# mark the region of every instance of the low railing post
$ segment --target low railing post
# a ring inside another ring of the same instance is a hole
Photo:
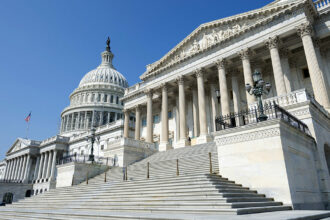
[[[176,175],[179,176],[179,159],[177,159],[176,162],[176,169],[177,167],[176,171]]]
[[[106,177],[107,170],[107,168],[105,172],[104,182],[108,181],[107,180],[107,175]]]
[[[147,179],[149,179],[149,162],[147,162]]]
[[[127,172],[128,167],[126,165],[125,174],[125,179],[127,182],[128,178],[127,174],[128,170]]]
[[[88,186],[88,178],[89,174],[88,176],[88,171],[87,169],[86,176],[86,183]]]
[[[210,170],[210,174],[212,174],[212,156],[211,152],[209,152],[209,156]]]

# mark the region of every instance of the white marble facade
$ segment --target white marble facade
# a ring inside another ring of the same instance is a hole
[[[52,182],[56,177],[55,161],[66,155],[88,155],[90,151],[90,142],[86,141],[92,127],[96,127],[97,140],[94,146],[94,155],[99,156],[115,156],[116,152],[121,153],[125,151],[116,144],[131,145],[152,149],[156,145],[160,151],[213,141],[216,117],[239,111],[255,105],[255,98],[245,92],[245,83],[253,84],[251,75],[255,69],[260,71],[264,80],[271,83],[272,87],[268,95],[263,97],[267,101],[275,101],[307,124],[317,144],[319,156],[319,172],[323,179],[323,189],[330,192],[330,128],[329,116],[330,104],[330,20],[330,2],[326,0],[277,0],[261,8],[241,14],[202,24],[162,58],[146,67],[146,72],[140,76],[141,82],[129,87],[125,78],[112,65],[113,54],[108,43],[106,50],[101,54],[102,62],[99,67],[87,73],[70,96],[70,104],[61,114],[61,129],[60,134],[40,142],[18,138],[7,153],[6,160],[6,170],[3,177],[5,181],[32,183],[34,192],[51,188]],[[124,155],[119,159],[122,166],[133,161],[125,162]]]

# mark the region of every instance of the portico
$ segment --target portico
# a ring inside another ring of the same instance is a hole
[[[140,78],[144,81],[126,89],[124,98],[125,110],[130,111],[129,115],[138,118],[135,123],[135,130],[124,132],[124,137],[154,143],[158,143],[160,151],[202,143],[206,143],[212,140],[212,133],[215,129],[215,117],[241,111],[254,105],[256,101],[254,96],[248,95],[244,88],[246,84],[253,85],[252,74],[255,69],[261,71],[264,79],[273,85],[269,94],[263,98],[281,97],[286,96],[292,92],[305,88],[326,109],[330,109],[329,86],[325,76],[330,72],[322,64],[321,60],[325,53],[319,54],[315,46],[315,39],[318,38],[318,45],[330,47],[330,38],[317,33],[312,33],[313,26],[317,25],[309,14],[305,14],[304,6],[314,11],[313,7],[296,4],[295,14],[284,22],[280,19],[274,18],[271,12],[264,14],[272,22],[263,25],[259,24],[248,28],[248,22],[241,22],[240,18],[234,16],[225,21],[219,20],[199,28],[160,60],[147,66],[147,70]],[[129,120],[125,120],[124,128],[129,128]],[[221,27],[226,23],[228,28],[225,32]],[[281,14],[281,8],[274,8],[277,12]],[[236,41],[239,36],[243,36],[242,40]],[[284,13],[280,16],[286,17],[290,16]],[[219,90],[220,98],[215,94]],[[253,27],[258,33],[252,32]],[[160,108],[153,108],[154,104]],[[296,78],[300,83],[295,82]],[[146,111],[141,110],[146,107]],[[169,114],[173,115],[170,119]]]

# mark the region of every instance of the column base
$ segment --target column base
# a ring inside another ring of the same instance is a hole
[[[210,135],[206,134],[207,135],[200,135],[197,139],[196,144],[202,144],[207,143],[213,141],[212,137]]]
[[[172,149],[172,146],[168,143],[170,142],[161,142],[159,145],[159,151],[166,151]]]
[[[186,139],[182,139],[180,140],[176,143],[174,148],[180,148],[188,146],[190,146],[190,142]]]

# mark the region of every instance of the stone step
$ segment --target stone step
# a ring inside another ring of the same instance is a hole
[[[98,210],[103,211],[108,210],[125,207],[127,209],[143,208],[147,209],[152,208],[179,208],[177,207],[183,208],[200,210],[201,209],[219,209],[240,208],[274,206],[280,206],[283,204],[280,202],[251,202],[229,203],[219,203],[221,202],[209,203],[196,202],[194,203],[181,203],[177,202],[171,203],[166,202],[164,203],[153,203],[147,204],[143,203],[143,204],[135,202],[106,203],[106,204],[99,203],[97,204],[89,202],[85,202],[81,201],[80,203],[70,204],[71,203],[61,204],[55,204],[50,202],[48,203],[46,202],[37,206],[37,209],[47,209],[51,208],[56,209],[60,209],[62,208],[76,210]],[[35,204],[17,204],[10,207],[14,208],[36,208]]]
[[[176,197],[172,198],[165,197],[159,198],[160,197],[155,198],[151,197],[147,198],[135,197],[137,198],[125,198],[119,197],[114,199],[104,198],[91,198],[89,197],[84,199],[83,201],[89,202],[89,201],[98,203],[121,202],[167,202],[165,201],[172,202],[186,202],[186,203],[199,201],[202,202],[269,202],[274,200],[272,198],[258,197],[254,197],[250,198],[246,197],[230,198],[223,198],[221,197],[217,198],[201,197],[203,196],[197,197],[198,196],[194,197],[189,197],[183,198],[185,197],[177,198]],[[61,203],[66,202],[73,203],[80,202],[80,200],[73,199],[67,198],[69,199],[61,200],[53,200],[50,202],[55,203],[63,204]],[[32,203],[37,204],[41,203],[42,204],[46,202],[43,200],[22,200],[19,204]]]

